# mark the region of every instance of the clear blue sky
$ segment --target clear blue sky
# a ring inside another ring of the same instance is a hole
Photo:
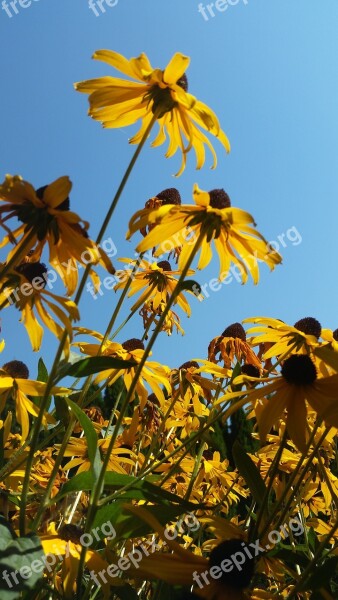
[[[34,0],[26,9],[17,5],[18,14],[0,9],[2,80],[1,103],[1,179],[8,173],[18,173],[38,187],[68,173],[73,183],[71,208],[91,222],[90,234],[94,237],[134,148],[127,143],[135,129],[105,130],[87,117],[87,96],[73,91],[73,82],[114,72],[108,66],[90,59],[95,49],[110,48],[130,57],[146,52],[154,66],[163,68],[174,52],[179,51],[192,57],[188,74],[190,91],[214,109],[231,141],[232,153],[224,156],[221,147],[215,142],[220,162],[216,171],[210,171],[211,158],[202,171],[196,172],[192,152],[185,172],[178,180],[172,177],[179,165],[179,158],[164,159],[164,146],[153,150],[148,145],[135,168],[106,237],[112,237],[120,255],[132,257],[138,237],[126,243],[125,235],[129,218],[150,197],[167,187],[178,186],[185,201],[190,202],[192,186],[196,182],[204,189],[222,187],[229,193],[233,204],[253,213],[260,230],[268,240],[282,240],[283,265],[271,273],[263,266],[259,285],[231,283],[202,303],[192,299],[193,314],[190,320],[182,320],[187,335],[161,336],[152,357],[175,367],[192,357],[205,357],[209,341],[231,323],[255,315],[275,316],[292,324],[301,317],[315,316],[327,327],[338,328],[337,300],[338,132],[338,4],[336,0],[252,0],[235,2],[222,12],[213,9],[215,17],[203,18],[196,0],[120,0],[97,18],[86,0]],[[2,334],[6,340],[3,362],[17,358],[28,363],[34,377],[39,354],[33,354],[15,308],[2,311]],[[116,303],[116,293],[107,291],[96,302],[86,293],[80,306],[83,325],[102,331]],[[55,349],[54,337],[46,334],[41,354],[50,365]],[[141,319],[136,318],[121,336],[120,341],[142,335]],[[203,284],[219,273],[216,256],[211,266],[195,278]]]

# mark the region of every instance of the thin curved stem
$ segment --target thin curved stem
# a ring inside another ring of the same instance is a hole
[[[21,535],[25,535],[25,524],[27,500],[28,495],[31,471],[44,413],[61,358],[67,338],[67,332],[64,332],[59,344],[47,383],[45,393],[41,401],[39,412],[34,424],[31,446],[27,459],[25,475],[22,490],[22,497],[20,509],[19,526]],[[156,115],[154,115],[133,155],[107,213],[96,240],[96,244],[100,243],[131,173],[131,172],[157,118]],[[83,292],[86,281],[90,272],[91,266],[87,265],[82,278],[74,301],[78,304]]]

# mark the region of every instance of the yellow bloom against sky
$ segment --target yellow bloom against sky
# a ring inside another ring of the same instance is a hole
[[[281,256],[269,247],[263,236],[253,227],[254,219],[250,214],[238,208],[233,208],[228,194],[222,189],[215,189],[208,192],[203,191],[195,184],[193,194],[195,205],[175,205],[167,204],[156,209],[148,208],[140,210],[131,218],[127,235],[127,239],[138,230],[144,230],[146,226],[151,225],[151,229],[143,241],[138,244],[137,249],[141,253],[156,246],[155,256],[161,256],[171,242],[171,247],[175,247],[175,239],[178,233],[182,233],[182,237],[187,239],[194,238],[195,244],[183,243],[178,263],[180,269],[184,269],[199,239],[200,254],[197,269],[205,269],[209,264],[213,255],[211,246],[215,245],[220,264],[219,277],[221,281],[225,279],[229,272],[232,263],[241,268],[243,284],[247,281],[249,273],[252,277],[255,284],[259,282],[259,262],[264,262],[273,270],[281,261]]]
[[[93,58],[102,61],[137,82],[109,76],[80,82],[74,85],[77,90],[89,94],[89,115],[94,119],[99,121],[107,128],[115,128],[127,126],[141,120],[142,126],[129,142],[135,144],[139,143],[155,116],[161,129],[152,143],[153,148],[162,145],[166,140],[166,134],[170,138],[166,157],[172,157],[179,149],[182,153],[182,164],[177,176],[185,169],[187,153],[193,148],[196,154],[198,170],[205,164],[205,145],[213,155],[213,169],[217,164],[217,157],[210,140],[201,129],[215,136],[229,153],[230,144],[220,125],[214,112],[206,105],[188,93],[188,82],[186,72],[190,62],[190,58],[178,52],[174,55],[164,70],[152,67],[147,56],[143,53],[138,57],[129,60],[116,52],[109,50],[99,50],[94,53]]]

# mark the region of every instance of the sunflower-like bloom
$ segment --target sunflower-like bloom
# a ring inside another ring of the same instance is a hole
[[[264,442],[273,425],[277,425],[280,419],[285,420],[286,428],[291,439],[301,452],[305,450],[308,437],[308,404],[327,425],[338,427],[338,407],[337,403],[338,387],[338,374],[325,377],[318,378],[316,366],[309,356],[302,354],[293,354],[284,361],[281,371],[281,376],[270,379],[257,379],[256,383],[267,383],[258,389],[246,391],[248,402],[263,398],[263,406],[257,410],[257,418],[260,437],[262,442]],[[240,376],[234,379],[234,385],[248,379],[254,382],[254,377]],[[224,395],[222,401],[239,396],[242,391]]]
[[[248,331],[249,334],[256,334],[249,338],[252,346],[260,345],[264,344],[262,359],[267,360],[278,356],[282,360],[292,353],[310,354],[312,350],[320,345],[319,339],[322,331],[321,325],[314,317],[306,317],[301,319],[291,326],[278,319],[261,317],[243,319],[243,323],[254,323],[254,327],[251,327]]]
[[[212,144],[200,128],[217,137],[226,150],[230,152],[230,144],[220,125],[214,112],[206,105],[187,92],[188,84],[185,74],[191,59],[177,52],[164,70],[154,69],[143,52],[139,57],[128,60],[118,53],[108,50],[99,50],[94,53],[93,59],[101,60],[136,82],[109,76],[75,83],[76,90],[89,94],[89,115],[94,119],[101,122],[105,128],[118,128],[142,121],[141,129],[129,142],[138,145],[155,115],[159,124],[159,132],[151,146],[156,147],[164,143],[168,133],[169,145],[166,157],[172,157],[179,148],[182,152],[182,164],[177,176],[182,173],[186,164],[186,155],[193,147],[196,154],[198,170],[205,164],[205,144],[210,150],[214,158],[213,169],[218,163]]]
[[[159,192],[156,196],[151,198],[146,201],[145,206],[146,209],[157,209],[162,206],[169,205],[181,205],[182,203],[180,192],[175,188],[167,188]],[[180,235],[178,233],[175,240],[176,247],[170,249],[168,256],[168,261],[172,254],[175,259],[176,263],[178,262],[178,257],[179,257],[184,239],[180,239]],[[155,224],[150,224],[144,228],[140,230],[141,234],[145,237],[155,226]],[[153,255],[155,251],[155,248],[153,248]]]
[[[107,385],[111,385],[122,375],[127,391],[130,388],[138,366],[144,354],[144,345],[142,341],[135,338],[128,340],[122,344],[106,340],[101,349],[101,343],[104,337],[102,334],[85,328],[77,328],[77,332],[91,335],[100,342],[96,344],[83,342],[77,342],[73,344],[79,347],[81,352],[90,356],[95,356],[99,354],[102,356],[110,356],[127,361],[135,361],[135,365],[126,369],[108,369],[101,372],[96,376],[94,382],[96,384],[106,381]],[[157,362],[150,361],[146,361],[136,385],[135,392],[138,396],[140,400],[140,406],[142,410],[147,402],[149,392],[147,392],[146,383],[162,404],[165,400],[162,385],[170,393],[170,384],[168,378],[170,372],[169,368]]]
[[[231,376],[231,372],[215,365],[207,360],[199,359],[194,359],[184,363],[177,369],[172,369],[170,376],[170,380],[174,393],[177,388],[181,397],[189,401],[199,401],[202,396],[208,403],[212,403],[212,392],[217,392],[220,388],[220,380]],[[205,377],[205,375],[212,375],[213,379]],[[202,366],[198,365],[202,362]]]
[[[125,288],[130,276],[132,280],[128,297],[130,297],[140,292],[142,292],[136,303],[132,306],[131,310],[134,311],[147,304],[147,312],[152,311],[154,317],[161,314],[161,307],[166,305],[168,300],[176,287],[180,271],[172,270],[169,261],[151,262],[143,260],[139,270],[133,274],[132,269],[127,269],[121,272],[123,277],[115,287],[116,290]],[[185,312],[188,318],[191,314],[190,306],[184,294],[181,291],[176,298],[174,304],[176,304]],[[120,260],[134,266],[138,261],[125,258]],[[187,275],[192,275],[194,271],[190,270]],[[194,294],[190,290],[189,293]]]
[[[141,309],[139,313],[143,320],[144,329],[148,331],[152,324],[156,327],[166,307],[166,302],[160,302],[155,311],[152,301],[146,301]],[[178,315],[172,310],[170,308],[165,317],[161,330],[167,333],[167,335],[171,335],[175,327],[177,332],[184,335],[184,331],[180,324],[180,319]],[[144,339],[148,340],[148,334],[145,334]]]
[[[220,281],[224,280],[228,274],[232,262],[238,269],[242,282],[245,283],[250,272],[254,282],[258,284],[259,276],[258,262],[265,262],[273,270],[275,266],[281,262],[281,257],[276,251],[272,251],[263,236],[250,225],[254,223],[253,217],[248,213],[240,209],[231,207],[229,196],[221,189],[216,189],[209,192],[203,192],[195,184],[193,194],[196,205],[184,205],[178,206],[166,205],[156,209],[144,209],[135,213],[130,222],[127,239],[138,230],[142,229],[148,225],[156,225],[137,247],[137,252],[143,252],[157,245],[155,256],[159,256],[176,246],[175,238],[179,232],[183,233],[184,244],[180,253],[178,265],[180,270],[184,268],[198,239],[201,239],[201,248],[197,269],[203,269],[209,265],[212,257],[211,241],[214,242],[220,261]]]
[[[27,262],[19,265],[8,272],[2,281],[0,287],[0,307],[6,307],[13,305],[21,311],[23,323],[27,331],[33,350],[38,351],[41,345],[44,331],[41,325],[36,318],[35,311],[42,322],[60,341],[65,330],[68,334],[65,347],[65,353],[67,357],[69,350],[69,342],[72,338],[72,329],[71,320],[79,320],[79,313],[76,304],[69,299],[53,294],[44,288],[48,279],[47,268],[43,263],[35,262]],[[60,325],[56,320],[57,318],[61,323]],[[53,317],[49,310],[53,312]]]
[[[46,387],[45,383],[38,381],[30,380],[25,377],[21,378],[17,376],[15,367],[13,371],[13,364],[18,361],[12,361],[11,363],[7,363],[0,370],[0,414],[2,413],[9,400],[13,400],[15,405],[16,418],[21,427],[21,444],[25,441],[29,432],[29,414],[36,418],[39,413],[39,407],[30,400],[27,396],[40,397],[44,395]],[[50,394],[67,395],[70,393],[67,388],[59,387],[53,387]],[[42,423],[46,428],[49,422],[55,424],[54,418],[45,411]]]
[[[240,571],[235,568],[231,571],[222,572],[221,563],[230,559],[235,552],[243,551],[243,542],[239,539],[228,540],[218,545],[210,554],[209,558],[204,557],[187,550],[178,542],[168,539],[162,526],[145,508],[140,506],[134,507],[129,506],[128,509],[141,519],[148,523],[159,535],[165,541],[172,553],[156,552],[144,558],[140,564],[138,570],[131,568],[129,572],[133,576],[143,577],[147,579],[160,579],[170,584],[175,585],[193,586],[193,597],[203,598],[207,600],[251,600],[265,597],[248,590],[255,569],[255,561],[253,557],[248,557]],[[215,568],[219,573],[217,578],[210,575],[215,573]]]
[[[31,475],[31,480],[33,491],[40,491],[46,489],[47,486],[50,480],[51,474],[55,464],[55,460],[53,458],[53,448],[48,448],[45,450],[36,452],[34,459],[34,463]],[[51,498],[55,497],[60,490],[61,486],[67,481],[67,478],[60,468],[55,478],[51,492]]]
[[[6,179],[0,187],[0,217],[7,213],[6,217],[0,224],[4,226],[4,221],[15,216],[22,224],[14,231],[8,233],[0,243],[0,248],[11,242],[17,243],[6,259],[9,261],[15,252],[18,257],[17,264],[30,252],[30,257],[33,262],[38,261],[41,257],[44,246],[48,242],[49,250],[49,261],[61,277],[69,295],[73,294],[76,288],[78,280],[78,263],[85,267],[89,264],[99,264],[107,269],[111,273],[115,272],[110,260],[102,248],[98,247],[88,236],[89,223],[83,220],[75,213],[69,210],[70,203],[69,196],[72,184],[67,176],[61,177],[50,184],[35,190],[31,184],[20,177],[7,175]],[[96,273],[91,269],[90,274],[97,288],[100,280]],[[23,254],[20,257],[20,248]]]
[[[218,362],[217,356],[220,354],[226,368],[230,368],[236,358],[241,363],[243,359],[247,365],[251,365],[256,368],[257,372],[256,376],[258,377],[260,373],[261,365],[260,361],[246,340],[246,333],[243,327],[240,323],[233,323],[226,328],[221,335],[213,339],[209,345],[208,352],[209,360],[213,362]]]
[[[66,524],[57,532],[55,523],[53,522],[48,525],[47,533],[39,537],[44,551],[46,555],[55,555],[55,563],[48,562],[49,567],[47,571],[51,572],[51,565],[53,570],[50,576],[55,578],[57,590],[62,597],[68,600],[72,599],[76,590],[76,582],[80,558],[82,550],[81,537],[84,533],[82,529],[75,525],[71,524]],[[103,594],[105,600],[109,599],[109,589],[111,585],[117,586],[122,585],[122,580],[116,577],[112,577],[106,572],[109,565],[105,559],[95,550],[87,548],[85,558],[85,567],[94,575],[104,571],[107,576],[101,583]],[[58,573],[61,562],[61,570],[59,574]]]
[[[64,457],[71,457],[71,460],[66,463],[63,467],[64,471],[66,471],[78,467],[77,472],[78,473],[91,470],[91,464],[88,452],[88,441],[84,438],[71,437],[64,453]],[[135,461],[128,457],[131,455],[135,456],[130,449],[117,447],[112,450],[108,470],[124,474],[128,474],[123,464],[134,466]],[[98,447],[104,455],[104,450],[108,447],[111,437],[106,437],[108,438],[98,440]],[[56,443],[55,448],[59,449],[60,445]]]

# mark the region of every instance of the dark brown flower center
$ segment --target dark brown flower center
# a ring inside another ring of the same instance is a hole
[[[16,271],[23,275],[31,284],[35,278],[38,278],[42,281],[36,282],[39,286],[38,289],[41,289],[41,286],[45,287],[47,279],[46,276],[48,270],[45,264],[38,262],[27,262],[23,263],[16,267]]]
[[[258,378],[260,377],[260,373],[259,369],[255,365],[249,364],[244,364],[241,369],[242,370],[242,374],[252,377]]]
[[[222,334],[222,337],[229,337],[241,339],[242,341],[246,341],[246,335],[245,331],[243,327],[240,323],[237,322],[232,324],[225,329]]]
[[[13,378],[28,379],[29,377],[29,370],[27,366],[22,361],[14,360],[3,365],[2,368],[4,370]]]
[[[181,196],[179,192],[176,188],[167,188],[155,196],[160,200],[161,200],[162,205],[166,205],[170,204],[177,205],[181,205]]]
[[[158,267],[165,271],[170,271],[172,270],[169,261],[161,261],[157,263],[157,265]]]
[[[151,404],[158,406],[160,406],[160,403],[157,397],[154,393],[153,393],[148,396],[147,401]]]
[[[199,367],[198,363],[195,361],[188,361],[184,363],[178,368],[181,369],[186,369],[193,368],[198,369]]]
[[[130,352],[137,349],[141,349],[144,350],[144,345],[142,341],[136,338],[133,338],[126,341],[122,344],[122,346],[126,351]]]
[[[231,202],[229,197],[227,193],[222,189],[216,189],[209,191],[210,201],[210,205],[212,208],[221,209],[228,208],[231,206]]]
[[[333,339],[336,341],[338,341],[338,329],[337,329],[333,331]]]
[[[211,553],[209,559],[209,563],[210,567],[217,566],[223,571],[221,564],[225,561],[224,567],[227,568],[228,572],[223,572],[219,581],[237,590],[242,590],[249,586],[251,580],[254,574],[254,568],[255,564],[254,557],[254,552],[247,543],[239,539],[231,539],[223,542],[214,548]],[[244,562],[241,562],[241,570],[238,569],[231,558],[237,553],[241,553],[245,558]],[[233,568],[230,569],[231,564]]]
[[[63,202],[59,204],[56,208],[58,210],[66,211],[70,209],[70,200],[68,196]],[[43,201],[43,199],[44,193],[48,186],[46,185],[41,187],[36,190],[36,195],[39,199]]]
[[[83,529],[73,524],[67,524],[65,525],[60,528],[59,533],[60,538],[68,542],[68,541],[72,541],[73,543],[77,543],[77,544],[81,542],[81,536],[83,535],[84,531]]]
[[[317,377],[316,367],[310,357],[306,355],[293,355],[285,360],[281,370],[282,375],[286,381],[290,384],[301,386],[313,384]]]
[[[188,80],[186,75],[185,73],[177,80],[176,84],[179,86],[186,92],[188,91]]]
[[[321,335],[321,324],[315,318],[311,317],[307,317],[299,320],[294,324],[295,329],[296,328],[307,335],[312,335],[316,337],[318,339]]]

